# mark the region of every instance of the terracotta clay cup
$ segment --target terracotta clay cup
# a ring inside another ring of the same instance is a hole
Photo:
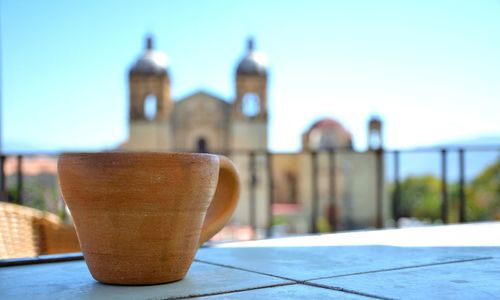
[[[62,154],[58,161],[58,175],[63,197],[71,212],[76,228],[84,258],[93,277],[98,281],[111,284],[134,285],[157,284],[180,280],[185,276],[192,262],[197,249],[220,230],[230,218],[237,204],[240,188],[238,173],[231,161],[225,157],[207,154],[167,153],[143,152],[110,152],[106,153],[84,153]]]

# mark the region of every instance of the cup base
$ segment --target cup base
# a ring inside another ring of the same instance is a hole
[[[157,279],[153,280],[109,280],[101,278],[96,278],[94,275],[93,277],[95,280],[103,284],[110,285],[133,286],[157,285],[172,283],[182,280],[185,276],[185,274],[183,274],[178,276],[166,278]]]
[[[143,257],[139,260],[135,254],[128,257],[121,257],[117,255],[112,256],[95,253],[84,253],[85,261],[93,278],[97,281],[105,284],[116,285],[155,285],[173,282],[183,279],[186,275],[192,262],[192,258],[195,254],[176,258],[175,262],[160,259],[157,257]]]

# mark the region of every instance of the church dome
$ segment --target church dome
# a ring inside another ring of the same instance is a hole
[[[238,65],[237,70],[237,74],[248,75],[267,75],[267,56],[262,52],[256,51],[254,48],[254,40],[251,38],[249,38],[247,44],[247,52]]]
[[[324,118],[317,121],[309,128],[308,132],[310,132],[315,129],[326,130],[324,131],[333,130],[338,131],[343,134],[346,135],[350,135],[350,133],[337,121],[330,118]]]
[[[146,47],[145,51],[139,58],[130,70],[130,75],[166,75],[167,71],[168,57],[163,53],[159,51],[155,51],[153,48],[153,40],[151,36],[149,36],[146,41]]]
[[[330,150],[340,148],[352,148],[352,137],[351,133],[335,120],[328,118],[324,118],[314,123],[303,135],[303,148],[313,150]]]

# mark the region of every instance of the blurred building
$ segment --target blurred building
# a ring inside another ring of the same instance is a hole
[[[352,137],[349,131],[333,119],[318,120],[302,135],[302,152],[275,155],[268,162],[268,72],[266,54],[256,50],[253,39],[248,40],[244,54],[236,66],[234,77],[235,99],[223,99],[207,92],[199,91],[175,101],[171,97],[171,75],[168,68],[168,56],[154,49],[153,39],[148,37],[144,51],[129,70],[129,139],[119,147],[124,150],[184,151],[217,153],[229,155],[238,166],[242,181],[242,196],[232,222],[237,225],[253,224],[264,229],[268,224],[270,189],[274,198],[273,214],[288,219],[288,232],[306,232],[311,225],[307,220],[312,210],[317,211],[319,219],[329,226],[338,229],[348,229],[375,226],[376,196],[376,150],[382,147],[381,120],[373,117],[369,123],[369,150],[365,152],[354,152],[352,145]]]
[[[267,149],[268,116],[267,109],[267,78],[266,59],[264,54],[255,50],[253,41],[249,39],[245,55],[239,63],[235,75],[236,99],[222,99],[215,95],[201,91],[196,92],[174,102],[171,96],[171,84],[166,55],[153,49],[153,39],[149,37],[146,43],[146,49],[129,71],[130,118],[128,140],[122,147],[129,150],[162,149],[189,151],[225,153],[237,149],[251,150],[262,149]]]

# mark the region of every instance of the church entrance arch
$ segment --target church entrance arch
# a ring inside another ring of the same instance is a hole
[[[199,137],[197,140],[196,144],[197,146],[197,152],[200,153],[206,153],[210,152],[208,150],[207,140],[203,137]]]

